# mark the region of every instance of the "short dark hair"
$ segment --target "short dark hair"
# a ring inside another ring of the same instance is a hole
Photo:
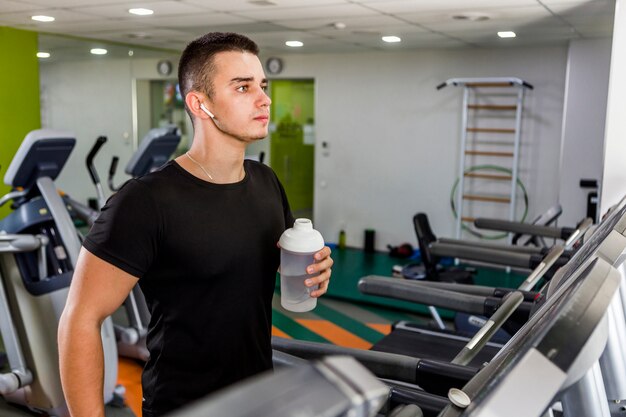
[[[212,76],[215,69],[214,58],[217,53],[233,51],[248,52],[258,56],[259,50],[258,45],[253,41],[245,36],[235,33],[211,32],[189,43],[184,50],[179,61],[178,72],[179,87],[182,97],[185,98],[188,92],[194,90],[202,92],[211,98],[213,91],[213,83]]]

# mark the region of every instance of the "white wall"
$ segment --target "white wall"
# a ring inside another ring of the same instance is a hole
[[[525,183],[531,196],[531,216],[557,201],[558,169],[567,50],[565,45],[552,47],[455,50],[449,49],[349,54],[289,55],[284,57],[285,69],[280,78],[314,78],[316,85],[316,131],[317,135],[314,214],[316,226],[329,242],[336,241],[340,228],[346,229],[348,245],[362,246],[364,228],[374,228],[377,232],[377,247],[383,250],[388,243],[415,242],[411,218],[418,211],[428,212],[435,233],[441,236],[453,236],[453,220],[449,207],[450,189],[457,175],[462,90],[458,88],[434,89],[441,82],[452,77],[516,76],[528,81],[536,87],[526,95],[520,177]],[[158,78],[155,69],[156,61],[139,63],[120,61],[46,64],[41,69],[42,93],[46,104],[42,110],[42,118],[47,126],[71,128],[78,134],[79,144],[59,182],[61,187],[80,200],[96,194],[88,184],[83,159],[98,134],[107,134],[110,142],[99,157],[98,168],[104,177],[112,154],[120,155],[122,167],[132,152],[132,124],[132,78]]]
[[[103,135],[107,136],[108,140],[96,157],[96,164],[106,195],[110,194],[106,185],[110,161],[115,154],[120,157],[116,179],[116,184],[120,184],[129,177],[122,171],[134,150],[136,141],[133,135],[133,79],[156,79],[163,78],[156,71],[157,59],[90,59],[83,61],[67,61],[42,64],[40,68],[41,100],[41,113],[42,127],[70,130],[76,134],[77,144],[57,182],[61,188],[77,200],[84,202],[89,198],[97,196],[95,190],[89,179],[85,164],[85,158],[98,136]]]
[[[579,183],[581,178],[595,179],[601,181],[603,173],[603,147],[610,59],[611,53],[611,38],[604,39],[578,40],[570,42],[567,69],[566,93],[563,120],[559,199],[564,211],[558,224],[571,226],[586,216],[586,203],[589,190],[580,188]]]
[[[614,27],[607,110],[604,151],[604,166],[600,208],[602,213],[626,195],[626,171],[625,167],[626,149],[626,81],[625,75],[626,71],[626,0],[617,0]]]
[[[567,49],[566,45],[557,47],[459,50],[425,50],[404,52],[286,56],[282,78],[314,77],[316,88],[316,129],[317,133],[314,218],[316,225],[328,241],[336,241],[339,229],[346,228],[348,245],[362,246],[364,228],[374,228],[377,232],[377,247],[383,250],[388,243],[415,242],[411,216],[420,210],[429,214],[434,232],[441,236],[453,236],[453,219],[449,206],[450,189],[457,175],[462,90],[458,88],[434,89],[439,83],[453,77],[520,77],[534,85],[535,89],[527,94],[524,113],[520,177],[525,183],[531,196],[531,215],[544,210],[557,201],[558,169]],[[327,142],[328,148],[322,149],[321,142]]]

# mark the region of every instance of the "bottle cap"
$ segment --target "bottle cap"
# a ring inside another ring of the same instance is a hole
[[[281,248],[291,252],[302,253],[312,253],[321,250],[324,246],[324,241],[322,236],[318,231],[314,230],[311,220],[303,218],[299,218],[295,220],[293,228],[287,229],[281,236],[279,242]]]

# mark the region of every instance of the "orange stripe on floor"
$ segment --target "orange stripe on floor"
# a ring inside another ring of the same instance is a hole
[[[133,412],[138,417],[142,417],[142,388],[141,384],[142,366],[133,360],[120,357],[118,359],[118,379],[117,383],[124,386],[126,391],[125,396],[125,403]]]
[[[302,319],[297,319],[296,321],[303,326],[321,336],[336,345],[346,347],[365,349],[369,349],[372,345],[372,344],[338,326],[331,322],[324,320]]]
[[[284,338],[291,339],[291,337],[276,327],[274,326],[272,326],[272,335]]]
[[[385,335],[388,335],[391,331],[391,326],[390,324],[370,323],[366,323],[367,326]]]

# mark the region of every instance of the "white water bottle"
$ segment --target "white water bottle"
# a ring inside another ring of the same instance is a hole
[[[295,220],[293,228],[287,229],[281,236],[279,242],[281,249],[281,264],[280,268],[281,284],[281,304],[285,309],[295,312],[305,312],[314,309],[316,305],[316,298],[311,297],[310,293],[318,288],[318,286],[308,287],[303,283],[306,279],[317,276],[319,273],[307,274],[306,268],[314,262],[314,254],[324,247],[324,240],[320,233],[314,229],[311,220],[300,218]]]

